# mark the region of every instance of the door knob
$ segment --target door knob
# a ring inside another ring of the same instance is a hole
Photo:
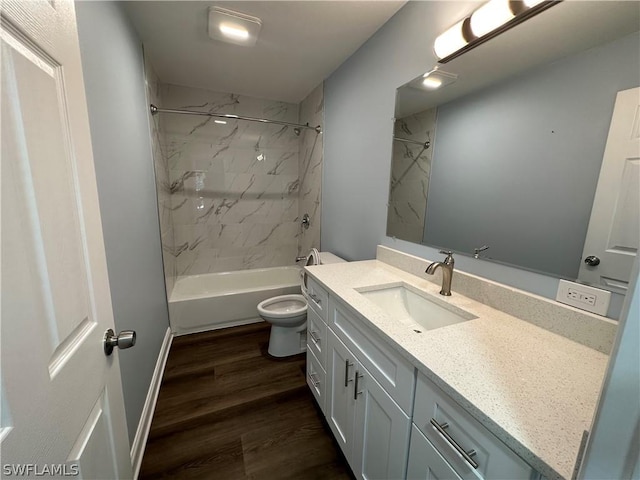
[[[600,259],[596,256],[587,256],[584,261],[584,262],[586,265],[594,267],[600,264]]]
[[[104,351],[107,356],[112,354],[114,347],[117,347],[121,349],[126,349],[135,345],[136,341],[136,332],[127,330],[123,331],[116,335],[112,329],[108,329],[105,333],[104,340]]]

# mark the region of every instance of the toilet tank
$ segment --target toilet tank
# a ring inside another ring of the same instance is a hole
[[[320,264],[323,264],[342,263],[347,261],[330,252],[319,252],[320,262]]]

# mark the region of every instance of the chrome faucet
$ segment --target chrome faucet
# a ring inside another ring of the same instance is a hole
[[[451,296],[451,282],[453,273],[454,263],[453,252],[441,250],[440,253],[447,255],[443,262],[432,262],[427,268],[425,272],[430,275],[433,275],[438,267],[441,267],[442,271],[442,286],[440,294],[446,296]]]

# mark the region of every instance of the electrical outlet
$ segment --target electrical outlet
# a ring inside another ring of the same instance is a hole
[[[606,316],[610,301],[611,293],[607,291],[600,289],[564,280],[560,280],[558,288],[556,300],[563,303],[601,315]]]

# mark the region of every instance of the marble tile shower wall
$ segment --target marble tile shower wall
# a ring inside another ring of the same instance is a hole
[[[169,298],[177,275],[177,266],[175,254],[174,239],[173,218],[171,207],[171,196],[169,186],[169,167],[164,145],[162,130],[163,119],[161,115],[151,116],[151,123],[152,149],[155,173],[161,234],[162,248],[167,298]],[[145,70],[147,90],[147,97],[150,103],[157,105],[163,105],[161,94],[161,84],[151,64],[145,58]]]
[[[300,187],[298,165],[300,140],[291,127],[242,121],[228,120],[223,124],[210,117],[164,114],[162,123],[169,168],[169,184],[175,245],[174,251],[178,276],[286,265],[292,265],[298,252],[299,222],[298,192]],[[163,85],[161,90],[164,107],[268,118],[294,123],[298,121],[298,105],[173,85]]]
[[[298,255],[306,255],[313,247],[320,249],[321,197],[323,151],[323,136],[312,130],[303,130],[300,139],[299,172],[300,185],[299,200],[299,216],[301,220],[306,212],[310,217],[310,225],[307,230],[300,225],[300,234],[298,246]],[[300,123],[307,123],[312,126],[324,125],[324,111],[323,84],[321,83],[300,103]]]
[[[433,148],[435,139],[436,113],[436,107],[428,110],[396,120],[394,127],[394,137],[417,141],[423,143],[427,141],[431,142],[430,148],[426,149],[419,145],[394,140],[393,147],[390,191],[387,224],[387,235],[418,243],[422,243]]]

